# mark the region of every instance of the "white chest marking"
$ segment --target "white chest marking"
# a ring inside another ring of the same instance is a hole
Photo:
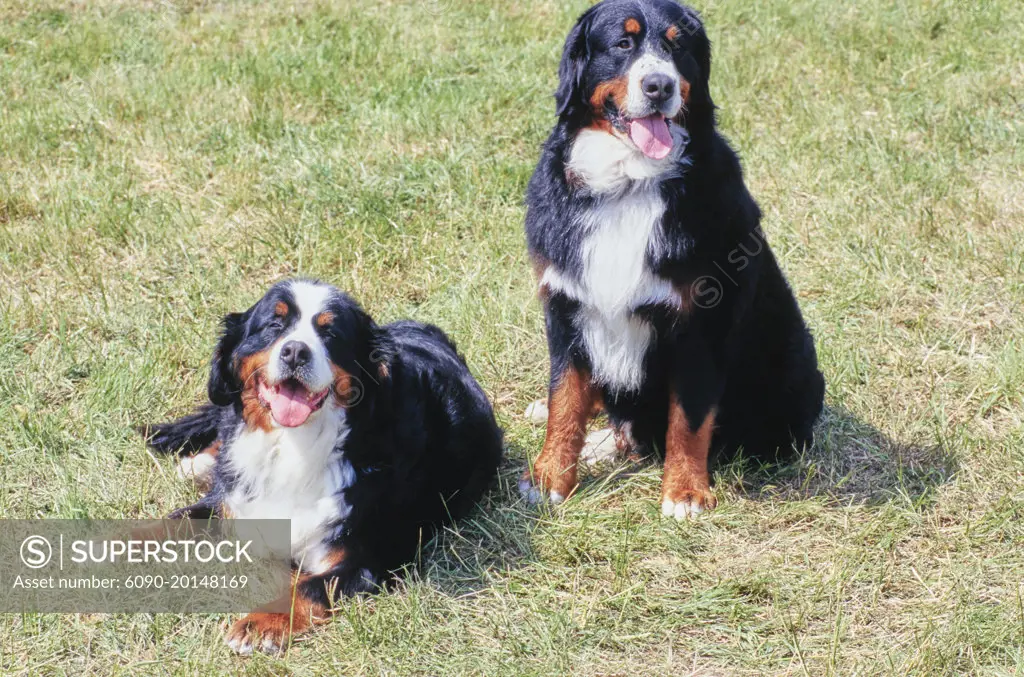
[[[542,283],[579,301],[582,305],[575,319],[591,362],[593,379],[615,390],[631,391],[639,388],[643,381],[643,361],[653,336],[652,325],[633,312],[644,305],[681,306],[680,297],[669,281],[653,274],[647,264],[647,252],[651,238],[655,237],[665,205],[655,187],[602,199],[584,218],[585,237],[581,248],[582,274],[579,282],[569,279],[552,266],[544,274]]]
[[[672,154],[661,160],[648,159],[629,142],[610,133],[589,129],[580,131],[573,143],[567,167],[597,199],[593,207],[583,216],[579,225],[585,233],[581,248],[582,273],[578,282],[551,266],[544,273],[540,284],[580,302],[581,308],[575,319],[591,362],[593,379],[615,391],[635,391],[643,384],[644,358],[653,337],[653,326],[633,312],[644,305],[663,305],[682,308],[682,299],[670,282],[655,275],[647,264],[647,253],[653,238],[659,237],[659,226],[666,207],[660,193],[659,181],[681,171],[690,163],[684,152],[690,138],[683,128],[673,124],[670,130],[674,141]]]
[[[344,501],[342,491],[355,481],[354,471],[343,455],[342,444],[348,432],[343,409],[329,402],[305,424],[297,428],[276,428],[268,432],[248,430],[243,425],[237,437],[225,451],[226,461],[237,476],[237,483],[224,501],[232,517],[244,519],[291,519],[292,556],[308,573],[323,573],[329,566],[325,541],[352,510]]]
[[[690,137],[684,128],[673,124],[669,129],[673,139],[672,153],[660,160],[651,159],[640,153],[632,143],[619,135],[593,129],[581,130],[573,142],[568,163],[568,170],[583,182],[592,193],[607,196],[620,195],[633,190],[646,190],[652,188],[658,180],[681,170],[689,161],[684,155]]]

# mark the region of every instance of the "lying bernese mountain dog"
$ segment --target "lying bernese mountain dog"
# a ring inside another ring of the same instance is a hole
[[[716,506],[709,479],[709,459],[722,452],[769,458],[812,443],[812,427],[822,408],[824,387],[812,339],[793,295],[759,227],[760,211],[745,187],[738,157],[716,130],[715,109],[709,92],[710,44],[695,11],[668,0],[605,0],[583,13],[565,42],[555,97],[558,117],[528,187],[526,233],[545,311],[551,368],[546,437],[542,452],[519,485],[530,499],[562,502],[577,486],[577,466],[589,416],[603,407],[618,430],[638,449],[663,454],[662,513],[680,520]]]
[[[208,385],[209,404],[181,420],[148,428],[147,442],[158,451],[199,451],[181,463],[187,474],[205,475],[208,492],[198,503],[170,514],[172,518],[204,518],[214,515],[236,518],[291,519],[292,557],[296,568],[293,614],[253,613],[233,624],[226,641],[238,653],[282,650],[291,632],[299,632],[327,616],[339,597],[372,590],[387,581],[394,571],[413,561],[419,548],[440,527],[466,514],[476,504],[496,473],[502,454],[502,438],[489,401],[451,342],[439,328],[409,321],[379,327],[349,296],[324,283],[296,280],[277,283],[247,312],[229,314],[212,361]]]

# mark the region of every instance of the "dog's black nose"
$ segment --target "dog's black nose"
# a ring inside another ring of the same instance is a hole
[[[674,93],[675,83],[674,79],[668,75],[661,73],[652,73],[645,76],[640,83],[644,94],[648,99],[657,104],[663,103],[672,97]]]
[[[300,341],[290,341],[282,346],[280,356],[283,363],[292,369],[296,369],[308,363],[312,357],[310,348],[304,343]]]

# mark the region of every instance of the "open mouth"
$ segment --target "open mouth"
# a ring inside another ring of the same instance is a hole
[[[646,157],[657,160],[663,159],[670,154],[674,142],[670,132],[668,120],[660,112],[649,116],[628,120],[628,134],[631,140]]]
[[[293,378],[288,378],[275,385],[270,385],[261,379],[258,385],[258,393],[260,402],[270,410],[275,421],[279,424],[286,427],[297,427],[303,425],[313,413],[322,407],[330,388],[317,393],[312,393],[305,385]]]

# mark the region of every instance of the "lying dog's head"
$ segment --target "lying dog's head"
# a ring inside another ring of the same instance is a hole
[[[713,106],[708,89],[710,66],[710,46],[702,25],[695,12],[670,0],[604,0],[583,14],[567,38],[559,70],[560,84],[555,96],[559,118],[574,127],[593,127],[616,135],[651,159],[663,159],[672,151],[673,139],[669,125],[675,124],[689,128],[713,123]]]
[[[237,405],[248,426],[269,430],[275,427],[298,427],[313,419],[325,407],[339,408],[349,405],[360,389],[353,373],[372,351],[373,322],[351,298],[329,285],[303,280],[289,280],[275,285],[249,311],[227,315],[224,320],[224,332],[213,357],[208,387],[209,399],[219,406]]]

